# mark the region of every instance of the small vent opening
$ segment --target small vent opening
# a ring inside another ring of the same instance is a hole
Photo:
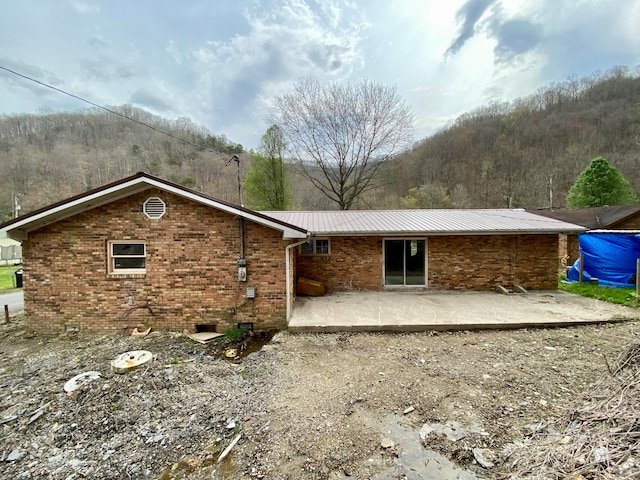
[[[144,202],[143,207],[143,211],[146,216],[151,219],[160,219],[166,212],[166,206],[165,202],[161,199],[157,197],[151,197]]]
[[[196,333],[209,332],[217,332],[217,324],[197,324],[195,325]]]

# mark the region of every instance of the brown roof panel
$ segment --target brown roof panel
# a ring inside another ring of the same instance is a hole
[[[636,214],[640,213],[640,204],[633,204],[631,205],[609,206],[572,210],[540,211],[532,211],[531,213],[583,226],[589,229],[597,229],[608,228]]]

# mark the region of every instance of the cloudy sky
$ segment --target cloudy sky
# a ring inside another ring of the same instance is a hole
[[[493,101],[504,101],[533,93],[542,86],[623,65],[633,69],[640,65],[640,0],[128,0],[4,0],[0,12],[0,65],[103,105],[133,104],[166,118],[186,117],[248,148],[255,148],[268,126],[265,119],[271,97],[288,91],[298,79],[313,76],[324,82],[357,82],[364,79],[395,86],[416,114],[416,140],[428,136],[464,112]],[[0,70],[0,114],[39,112],[43,107],[59,111],[83,109],[88,105]]]

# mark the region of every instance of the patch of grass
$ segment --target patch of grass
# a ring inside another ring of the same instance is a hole
[[[0,291],[5,290],[9,290],[15,288],[15,271],[23,267],[16,265],[10,265],[8,266],[0,266]]]
[[[591,298],[594,298],[612,303],[635,307],[639,305],[635,287],[614,288],[584,283],[565,283],[559,282],[559,290],[568,292]]]
[[[231,329],[224,331],[224,338],[228,340],[240,340],[245,335],[246,331],[245,329],[241,329],[235,328],[237,329]]]
[[[243,431],[242,425],[238,424],[233,428],[232,432],[234,435],[239,433]]]

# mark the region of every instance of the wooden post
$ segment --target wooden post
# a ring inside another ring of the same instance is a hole
[[[580,265],[579,274],[579,283],[582,283],[584,278],[584,254],[581,252],[579,256]]]
[[[5,319],[5,323],[9,323],[9,306],[5,304],[4,307]]]

